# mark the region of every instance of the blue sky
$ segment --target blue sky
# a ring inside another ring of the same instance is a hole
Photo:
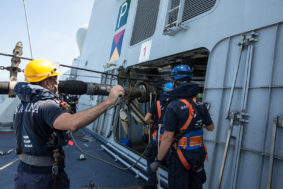
[[[79,52],[76,41],[76,33],[79,27],[89,23],[94,0],[25,0],[28,13],[30,31],[33,56],[33,58],[41,58],[56,62],[63,64],[71,65],[73,58],[79,56]],[[23,57],[30,57],[29,43],[24,10],[23,0],[1,0],[0,5],[0,52],[10,54],[18,41],[22,41],[24,46],[23,51]],[[9,66],[11,62],[9,57],[0,56],[0,66]],[[8,81],[9,77],[9,72],[7,71],[0,70],[0,81]],[[22,60],[19,68],[24,68],[29,61]],[[19,73],[19,80],[23,80],[23,74]],[[62,69],[64,72],[66,69]]]

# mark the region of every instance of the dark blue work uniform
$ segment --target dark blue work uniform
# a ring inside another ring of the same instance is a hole
[[[202,136],[203,134],[202,125],[210,125],[212,121],[207,109],[203,103],[197,102],[194,107],[196,115],[197,114],[198,120],[194,120],[193,124],[189,124],[190,132],[183,135],[184,141],[181,145],[180,139],[177,145],[180,149],[186,160],[192,167],[189,171],[183,165],[178,155],[176,149],[178,148],[171,147],[170,151],[167,158],[168,172],[168,181],[169,189],[186,188],[193,189],[201,189],[202,185],[205,181],[206,177],[203,165],[206,155],[206,153],[203,144],[203,140]],[[192,99],[199,93],[199,88],[197,84],[191,83],[185,83],[180,86],[174,89],[170,94],[170,102],[167,107],[163,122],[164,122],[164,129],[167,131],[174,132],[175,139],[179,137],[181,127],[185,124],[189,117],[189,108],[187,105],[180,101],[180,99],[185,99],[191,103],[193,103]]]
[[[30,157],[42,157],[50,159],[53,161],[53,150],[58,148],[61,153],[61,157],[59,163],[59,169],[57,177],[57,188],[64,189],[69,188],[70,182],[68,177],[64,170],[64,160],[62,146],[66,144],[67,139],[65,133],[62,131],[57,130],[53,128],[53,124],[57,117],[65,112],[60,106],[60,102],[54,94],[48,90],[38,85],[32,85],[28,83],[19,82],[15,87],[14,91],[21,101],[14,114],[14,128],[16,129],[17,145],[17,154],[23,154]],[[37,165],[27,163],[27,161],[22,160],[19,164],[16,177],[15,175],[15,188],[20,189],[41,189],[54,188],[54,178],[52,174],[52,165],[40,166],[35,166]]]
[[[153,127],[153,131],[151,143],[149,145],[145,154],[145,155],[147,159],[147,170],[148,178],[147,185],[153,187],[151,188],[156,188],[157,182],[156,172],[154,172],[150,169],[150,165],[155,159],[157,155],[158,151],[157,152],[158,148],[157,146],[159,142],[160,144],[160,137],[162,136],[158,136],[158,124],[163,124],[163,119],[166,107],[168,103],[169,98],[168,100],[169,95],[167,94],[161,94],[159,101],[160,101],[160,106],[161,114],[159,119],[158,114],[158,107],[157,102],[154,102],[149,112],[150,113],[153,115],[154,120]],[[160,131],[160,135],[162,135],[164,133],[164,129],[162,128]]]

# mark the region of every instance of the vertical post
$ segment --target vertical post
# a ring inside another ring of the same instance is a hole
[[[245,43],[244,42],[246,38],[246,36],[244,35],[242,35],[242,41],[238,44],[240,47],[240,52],[239,59],[238,59],[236,71],[234,76],[233,81],[231,88],[230,93],[228,104],[228,107],[226,113],[226,119],[229,119],[230,111],[231,106],[234,93],[234,91],[237,79],[239,69],[242,56],[242,55],[244,48]]]
[[[270,154],[269,162],[268,179],[267,185],[267,189],[271,189],[272,179],[273,166],[274,154],[276,138],[276,134],[278,122],[278,116],[276,116],[273,121],[273,126],[272,133]]]
[[[250,76],[251,68],[253,53],[253,44],[250,44],[248,47],[246,61],[247,59],[245,70],[244,81],[242,94],[241,105],[241,113],[247,112],[246,111],[247,101],[248,97],[249,89]],[[232,189],[235,189],[237,184],[238,172],[239,167],[240,157],[242,142],[243,137],[244,123],[241,123],[239,126],[239,135],[238,135],[235,147],[235,152],[236,152],[235,156],[234,171],[234,175],[233,180]]]
[[[246,65],[245,70],[243,87],[241,103],[241,116],[249,116],[246,112],[247,106],[247,102],[249,91],[250,78],[251,70],[252,65],[254,48],[253,43],[258,41],[254,38],[259,34],[252,31],[247,37],[245,42],[248,47],[246,61]],[[239,128],[240,126],[239,133],[239,134],[237,138],[235,149],[235,158],[236,156],[234,163],[234,173],[233,180],[232,189],[235,189],[237,186],[238,171],[239,167],[241,150],[242,142],[244,133],[244,124],[245,124],[249,123],[245,119],[241,118]]]
[[[17,80],[17,75],[18,67],[21,61],[20,56],[22,56],[23,52],[22,49],[23,47],[22,42],[17,42],[17,43],[14,49],[13,50],[13,55],[14,55],[11,60],[10,75],[9,92],[9,98],[15,97],[16,96],[14,92],[13,91],[15,84],[16,86]]]
[[[221,167],[218,180],[217,189],[220,189],[223,175],[226,161],[229,145],[230,140],[233,127],[234,123],[234,121],[236,114],[235,112],[232,112],[230,116],[229,115],[230,119],[230,124],[227,136],[224,152],[223,156],[222,161]]]
[[[230,112],[230,110],[234,93],[236,83],[240,66],[242,55],[244,49],[246,45],[245,40],[246,42],[246,36],[245,34],[241,36],[241,40],[238,44],[240,47],[240,52],[237,64],[237,66],[235,74],[233,78],[233,82],[231,88],[230,93],[227,110],[226,115],[226,119],[229,119],[230,121],[229,128],[227,136],[226,141],[224,152],[222,160],[221,167],[218,179],[217,188],[218,189],[220,189],[223,175],[226,161],[231,135],[233,129],[234,121],[236,114],[236,112]]]

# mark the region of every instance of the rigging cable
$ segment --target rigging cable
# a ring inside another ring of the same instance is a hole
[[[1,167],[0,170],[1,171],[10,166],[19,160],[20,159],[16,159],[11,162]]]
[[[100,161],[114,167],[119,169],[122,170],[127,170],[135,166],[141,159],[144,155],[147,150],[147,147],[148,149],[150,143],[149,142],[144,151],[137,160],[133,164],[128,167],[120,167],[110,162],[95,156],[86,152],[82,150],[76,141],[74,137],[72,132],[71,131],[69,132],[72,139],[75,145],[80,152],[90,157]],[[115,106],[119,105],[124,102],[122,99],[121,101],[116,103],[115,105],[110,108],[113,108]]]
[[[28,35],[30,50],[32,60],[33,59],[32,48],[31,44],[31,40],[29,26],[28,18],[26,6],[25,0],[23,0],[23,2],[25,13],[26,22]]]
[[[115,77],[119,77],[117,76],[119,75],[110,73],[94,70],[78,67],[71,66],[63,64],[60,64],[60,66],[69,68],[74,69],[90,72],[102,74],[106,75],[110,75]],[[144,76],[148,76],[161,77],[163,76],[155,74],[139,73],[135,73],[135,75]],[[148,81],[148,79],[139,78],[127,77],[120,76],[120,78],[131,79],[135,79],[139,80]],[[5,56],[14,57],[14,55],[3,53],[0,52],[0,55]],[[24,57],[18,57],[18,58],[26,60],[30,60],[30,61],[34,59],[30,58]]]
[[[100,80],[101,76],[96,76],[82,75],[68,74],[62,74],[65,76],[70,76],[71,78],[74,77],[84,77],[95,78],[99,78]],[[1,65],[0,68],[1,70]]]
[[[0,52],[0,55],[5,56],[12,57],[16,57],[14,55]],[[30,61],[34,59],[25,57],[20,56],[22,57],[17,57],[17,58],[26,60],[30,60]]]
[[[60,66],[69,68],[76,69],[84,71],[92,72],[101,74],[113,76],[118,77],[118,76],[119,75],[110,73],[98,71],[96,70],[92,70],[84,68],[77,67],[61,64],[60,65]],[[159,75],[155,74],[139,73],[134,73],[137,75],[143,76],[147,75],[145,76],[149,76],[162,77]],[[134,78],[132,79],[137,79],[144,80],[146,79],[138,78]],[[126,77],[120,76],[120,78],[124,78]],[[131,80],[131,77],[129,77],[130,78]]]
[[[77,67],[61,64],[60,65],[60,66],[69,68],[76,69],[84,71],[92,72],[102,74],[114,76],[118,77],[117,76],[119,75],[108,73],[102,72],[100,71],[92,70],[84,68]]]
[[[114,167],[119,169],[122,170],[127,170],[133,167],[140,161],[147,149],[149,145],[149,143],[147,146],[143,153],[142,153],[137,161],[128,167],[120,167],[116,165],[115,164],[110,162],[98,157],[88,153],[82,150],[76,141],[71,131],[70,134],[70,135],[75,145],[80,152],[90,157],[100,161]]]

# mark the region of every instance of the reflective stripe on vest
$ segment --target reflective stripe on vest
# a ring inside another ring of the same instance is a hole
[[[192,131],[186,134],[181,138],[179,139],[178,143],[178,147],[182,148],[180,149],[191,150],[198,149],[202,147],[203,147],[203,130],[201,129],[202,130]],[[189,117],[185,123],[181,128],[180,130],[183,131],[185,131],[189,126],[192,120],[195,115],[195,111],[191,103],[190,103],[185,99],[178,100],[184,103],[188,106],[189,110]],[[193,100],[196,104],[196,97],[194,97]]]
[[[152,140],[154,141],[161,142],[162,136],[163,138],[164,131],[162,128],[160,131],[160,136],[158,136],[158,130],[154,130],[154,132],[152,136]]]
[[[202,147],[203,147],[203,131],[201,128],[201,130],[193,131],[189,132],[189,133],[184,135],[183,137],[179,139],[178,146],[179,147],[182,149],[187,150],[193,150],[198,149]]]

